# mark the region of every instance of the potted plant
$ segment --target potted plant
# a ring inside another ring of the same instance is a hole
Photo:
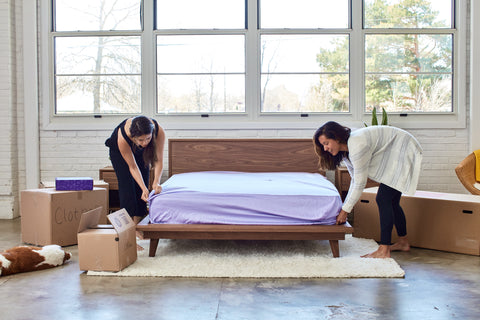
[[[386,111],[385,108],[382,107],[382,119],[380,125],[388,125],[388,116]],[[378,125],[378,122],[376,108],[373,108],[372,112],[372,116],[371,125]],[[365,127],[369,126],[364,122]]]

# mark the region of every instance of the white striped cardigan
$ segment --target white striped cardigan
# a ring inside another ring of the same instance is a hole
[[[352,131],[347,143],[348,147],[348,158],[343,158],[351,177],[351,181],[349,190],[342,209],[347,212],[351,212],[354,206],[359,199],[364,189],[368,178],[380,183],[382,183],[408,195],[413,195],[416,190],[421,169],[422,153],[422,148],[416,139],[409,133],[401,129],[390,126],[371,126]]]

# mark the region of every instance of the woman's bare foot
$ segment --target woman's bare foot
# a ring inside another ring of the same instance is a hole
[[[363,258],[390,258],[390,246],[386,245],[380,245],[378,249],[374,252],[361,256]]]
[[[397,242],[390,246],[390,251],[403,251],[405,252],[410,251],[410,246],[408,240],[406,236],[402,237],[399,237]]]

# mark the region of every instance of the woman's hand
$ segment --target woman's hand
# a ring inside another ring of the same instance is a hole
[[[154,194],[158,194],[161,193],[162,189],[161,185],[155,185],[153,189],[154,190]]]
[[[336,218],[336,224],[338,225],[346,223],[347,219],[347,217],[348,213],[343,210],[342,209]]]
[[[146,202],[148,201],[149,197],[149,193],[148,189],[144,189],[142,192],[142,194],[141,199]]]

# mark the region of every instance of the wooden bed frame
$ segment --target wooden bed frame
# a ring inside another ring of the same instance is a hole
[[[308,139],[170,139],[168,145],[169,176],[180,173],[202,171],[231,171],[254,172],[319,172],[317,168],[318,159],[314,152],[312,140]],[[347,233],[353,233],[353,229],[348,223],[344,225],[231,225],[205,224],[150,224],[148,216],[135,227],[142,234],[144,239],[150,239],[149,257],[154,257],[158,246],[159,239],[211,239],[234,240],[329,240],[333,256],[339,257],[339,240],[344,240]]]

